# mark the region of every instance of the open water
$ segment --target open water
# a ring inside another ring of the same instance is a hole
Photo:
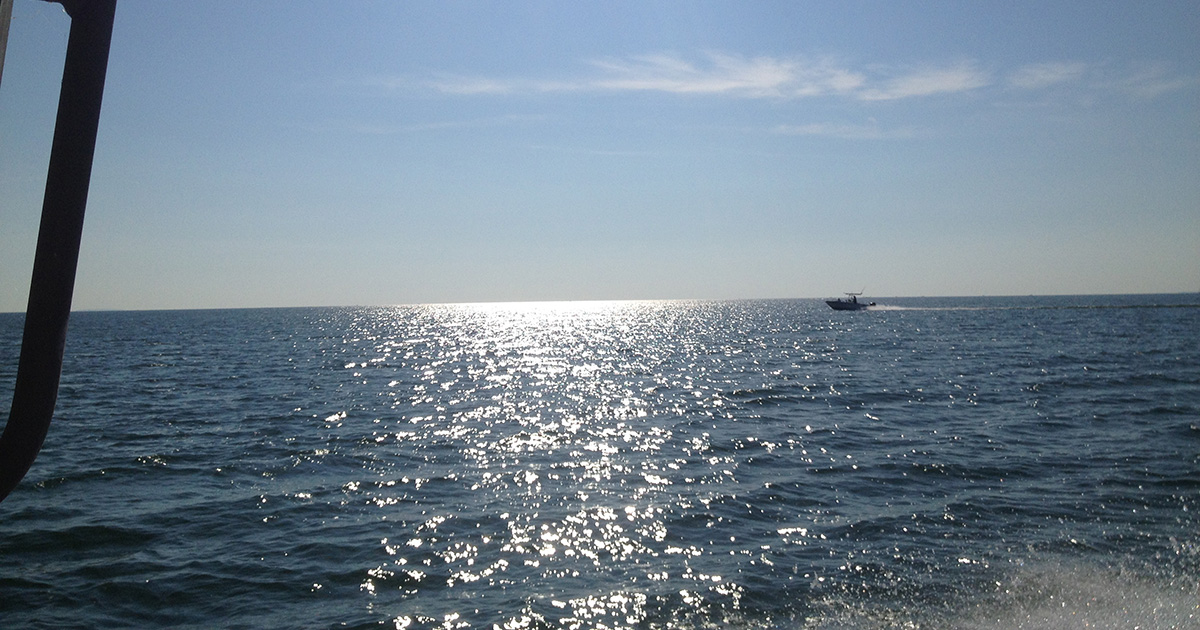
[[[870,312],[834,312],[818,301],[552,303],[150,312],[80,312],[73,316],[58,411],[44,450],[25,481],[0,507],[0,626],[7,628],[1074,628],[1200,629],[1200,295],[883,300]],[[22,315],[0,315],[0,405],[7,411],[16,367]]]

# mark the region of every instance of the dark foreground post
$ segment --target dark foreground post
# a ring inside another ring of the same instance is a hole
[[[55,407],[64,349],[112,31],[116,0],[60,0],[72,20],[68,43],[27,310],[20,359],[10,414],[0,441],[0,500],[7,496],[28,471],[42,446]]]

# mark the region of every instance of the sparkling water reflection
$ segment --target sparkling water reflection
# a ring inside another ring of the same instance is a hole
[[[700,305],[667,303],[432,306],[415,319],[404,310],[377,313],[357,323],[358,339],[371,340],[373,356],[345,364],[366,387],[386,379],[396,419],[373,419],[371,462],[363,467],[379,478],[372,486],[355,488],[386,517],[417,525],[402,545],[384,538],[382,562],[371,569],[361,588],[379,599],[388,588],[412,595],[471,587],[477,604],[483,593],[512,591],[522,601],[518,613],[505,619],[503,627],[523,627],[552,620],[567,627],[626,626],[646,621],[648,600],[678,599],[699,611],[714,604],[736,608],[741,588],[718,572],[691,566],[703,552],[694,544],[668,535],[668,521],[690,517],[670,488],[677,477],[684,484],[713,488],[694,505],[701,510],[735,481],[733,456],[706,454],[709,433],[678,422],[682,416],[722,417],[727,376],[711,380],[731,348],[711,348],[697,340],[722,318],[696,317]],[[420,460],[411,489],[420,490],[421,480],[454,482],[435,506],[413,519],[407,471],[397,480],[393,462]],[[432,611],[401,616],[401,623],[480,625],[493,611],[440,610],[440,601]],[[411,320],[428,318],[420,328],[455,331],[439,339],[414,339],[406,328]],[[686,454],[674,446],[680,435],[686,439]],[[716,461],[729,464],[719,471],[708,470]],[[693,457],[705,463],[699,468],[688,466]],[[710,355],[711,370],[699,366]]]

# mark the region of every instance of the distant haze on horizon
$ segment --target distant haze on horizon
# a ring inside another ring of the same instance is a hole
[[[604,2],[388,2],[330,3],[119,0],[74,302],[79,310],[201,308],[589,300],[831,297],[864,288],[869,297],[1200,292],[1200,13],[1195,2]],[[16,0],[0,92],[0,313],[25,310],[69,21],[57,3]]]

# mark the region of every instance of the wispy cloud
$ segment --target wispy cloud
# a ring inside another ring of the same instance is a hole
[[[964,62],[946,67],[927,67],[899,75],[884,81],[880,87],[865,89],[857,94],[859,99],[872,101],[898,99],[964,92],[987,86],[992,82],[989,75],[971,63]]]
[[[516,91],[517,87],[515,83],[496,79],[478,78],[447,78],[434,83],[433,87],[438,91],[451,94],[470,95],[504,94]]]
[[[1103,73],[1099,67],[1076,61],[1052,61],[1026,65],[1001,75],[1000,81],[973,59],[913,68],[874,66],[857,69],[835,58],[777,57],[767,56],[749,57],[723,53],[710,53],[690,58],[673,53],[594,60],[588,63],[593,72],[566,79],[442,76],[423,83],[424,87],[449,95],[494,95],[568,92],[655,92],[671,94],[784,99],[831,97],[862,101],[890,101],[967,93],[997,85],[1018,90],[1034,90],[1073,84],[1095,90],[1105,90],[1150,98],[1196,83],[1191,80],[1179,78],[1160,65]],[[391,83],[397,89],[410,89],[414,83],[409,79]]]
[[[747,58],[722,54],[710,54],[704,63],[691,62],[672,55],[644,56],[626,60],[607,60],[592,62],[604,74],[583,83],[584,88],[620,91],[656,91],[686,94],[722,94],[750,97],[764,97],[813,96],[848,92],[860,86],[864,77],[826,61],[812,62],[765,57]]]
[[[1115,90],[1135,97],[1150,99],[1197,84],[1197,79],[1174,76],[1164,64],[1144,64],[1124,71],[1102,71],[1096,83],[1097,87]]]
[[[504,94],[584,91],[601,92],[659,92],[679,94],[718,95],[752,98],[782,98],[850,93],[864,85],[865,77],[830,60],[807,60],[766,57],[745,57],[711,52],[699,60],[689,60],[676,55],[664,54],[594,60],[588,64],[598,72],[590,76],[561,80],[505,79],[473,77],[441,77],[429,83],[429,87],[447,94]]]
[[[1088,65],[1081,62],[1046,62],[1024,66],[1008,76],[1008,84],[1012,87],[1023,89],[1041,89],[1068,82],[1076,81],[1083,77]]]
[[[487,117],[459,120],[448,120],[409,124],[370,123],[356,122],[335,122],[320,128],[309,127],[309,131],[346,131],[358,134],[383,136],[387,135],[406,134],[453,129],[465,129],[515,125],[543,121],[546,117],[537,115],[508,115],[504,116]]]
[[[1162,63],[1147,63],[1116,66],[1109,64],[1089,64],[1082,62],[1047,62],[1024,66],[1011,73],[1007,78],[1007,85],[1011,88],[1030,91],[1059,86],[1073,86],[1085,91],[1090,96],[1100,93],[1114,93],[1136,98],[1151,99],[1199,84],[1197,78],[1180,76]]]
[[[774,133],[785,135],[827,137],[840,139],[859,140],[873,140],[903,138],[910,138],[917,134],[911,129],[907,128],[888,130],[881,129],[873,120],[870,124],[857,124],[814,123],[798,125],[780,125],[772,129]]]

